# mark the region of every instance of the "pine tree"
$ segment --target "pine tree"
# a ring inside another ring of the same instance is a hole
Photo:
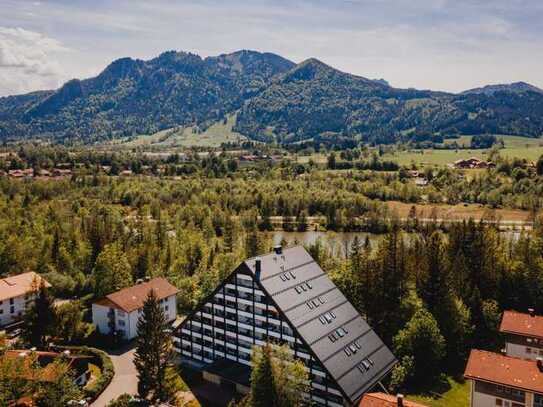
[[[273,391],[272,353],[272,349],[271,345],[267,343],[264,347],[262,347],[260,352],[253,352],[253,366],[251,374],[251,405],[254,407],[273,407],[273,402],[274,398]]]
[[[138,374],[138,392],[141,398],[149,398],[154,401],[158,400],[165,401],[171,400],[176,394],[171,394],[172,387],[167,382],[167,373],[169,368],[171,368],[172,350],[171,338],[166,318],[154,291],[151,289],[143,306],[143,312],[137,326],[138,331],[137,344],[134,361]]]
[[[42,348],[45,346],[47,337],[51,334],[55,320],[55,310],[53,302],[53,298],[50,294],[43,279],[40,284],[35,279],[33,283],[35,290],[36,296],[33,303],[25,314],[25,321],[23,333],[23,337],[28,344],[35,347]]]

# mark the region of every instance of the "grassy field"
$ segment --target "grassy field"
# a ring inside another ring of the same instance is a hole
[[[151,135],[142,135],[131,141],[124,143],[124,147],[148,146],[169,148],[170,147],[191,147],[195,146],[202,147],[219,147],[222,143],[239,141],[246,139],[244,136],[232,130],[235,120],[235,115],[232,115],[227,118],[227,123],[219,122],[214,124],[201,133],[197,133],[194,127],[176,128],[164,130]]]
[[[479,220],[484,217],[487,219],[491,215],[503,221],[516,222],[525,222],[530,220],[530,212],[528,211],[513,209],[498,209],[492,210],[479,204],[463,204],[453,205],[441,204],[437,205],[429,204],[411,204],[394,201],[385,202],[390,210],[395,213],[401,218],[408,218],[412,206],[415,206],[418,218],[430,218],[435,214],[438,219],[457,220],[464,220],[471,219]]]
[[[443,393],[430,396],[426,395],[408,395],[407,399],[426,405],[429,407],[465,407],[469,406],[470,387],[467,381],[462,383],[458,382],[451,378],[448,378],[449,389]]]
[[[414,162],[418,165],[427,165],[442,166],[460,159],[465,159],[474,156],[483,159],[488,155],[488,150],[473,150],[469,149],[453,150],[442,150],[426,149],[424,150],[415,150],[398,152],[393,154],[385,154],[384,158],[396,161],[401,165],[408,165]],[[525,158],[532,161],[536,161],[543,153],[543,139],[538,139],[515,136],[499,136],[504,142],[505,148],[500,150],[500,155],[511,158],[514,157]],[[469,145],[471,138],[470,136],[463,136],[456,140],[458,144],[465,145]],[[448,140],[448,144],[455,140]]]

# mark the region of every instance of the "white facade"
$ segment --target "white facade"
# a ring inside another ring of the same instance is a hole
[[[92,306],[92,315],[93,323],[102,334],[108,334],[114,331],[127,340],[133,340],[137,335],[137,324],[142,313],[142,308],[136,309],[130,312],[126,312],[116,307],[103,305],[95,303]],[[168,322],[174,321],[177,316],[177,308],[176,295],[172,295],[163,299],[159,300]]]
[[[23,318],[25,311],[27,307],[34,297],[34,293],[29,293],[22,295],[5,299],[0,302],[0,326],[8,325],[17,321]]]
[[[494,407],[498,406],[505,407],[543,407],[543,395],[536,394],[532,392],[516,389],[511,387],[492,384],[482,381],[470,380],[471,403],[471,407]]]
[[[523,340],[527,342],[523,344],[518,341],[513,341],[510,335],[506,340],[506,346],[505,344],[506,354],[509,356],[515,357],[523,359],[537,360],[537,358],[543,358],[543,340],[539,340],[531,338],[523,338]]]

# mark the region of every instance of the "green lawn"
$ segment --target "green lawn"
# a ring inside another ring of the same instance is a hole
[[[191,127],[167,129],[150,135],[139,135],[136,139],[124,144],[125,147],[147,146],[162,147],[191,147],[195,146],[204,147],[220,147],[221,143],[238,141],[247,139],[246,137],[232,130],[235,123],[236,115],[230,115],[227,119],[227,123],[219,122],[212,125],[204,131],[200,133],[195,132],[195,128]]]
[[[449,377],[447,380],[449,388],[442,393],[436,392],[436,394],[431,396],[429,395],[407,395],[407,399],[424,404],[430,407],[469,407],[470,389],[468,381],[461,383]]]
[[[401,165],[408,165],[414,162],[419,165],[427,165],[442,166],[460,159],[465,159],[474,156],[483,159],[488,154],[488,150],[466,150],[462,149],[458,150],[442,150],[426,149],[424,150],[418,150],[404,151],[392,154],[386,154],[384,158],[397,161]],[[505,148],[500,150],[501,155],[507,157],[514,157],[525,158],[532,161],[536,161],[543,153],[543,139],[539,139],[515,136],[499,136],[504,142]],[[462,136],[456,140],[458,144],[469,145],[471,138],[470,136]],[[455,140],[447,140],[448,144]]]

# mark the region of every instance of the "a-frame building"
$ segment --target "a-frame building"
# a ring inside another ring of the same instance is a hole
[[[384,376],[390,371],[396,362],[396,358],[305,249],[300,246],[289,248],[276,247],[273,253],[244,261],[176,330],[174,343],[182,359],[199,364],[204,370],[215,374],[223,384],[227,382],[247,386],[250,369],[252,347],[264,345],[266,341],[285,343],[291,348],[295,357],[301,359],[309,370],[311,382],[311,392],[307,395],[315,406],[352,406]]]

